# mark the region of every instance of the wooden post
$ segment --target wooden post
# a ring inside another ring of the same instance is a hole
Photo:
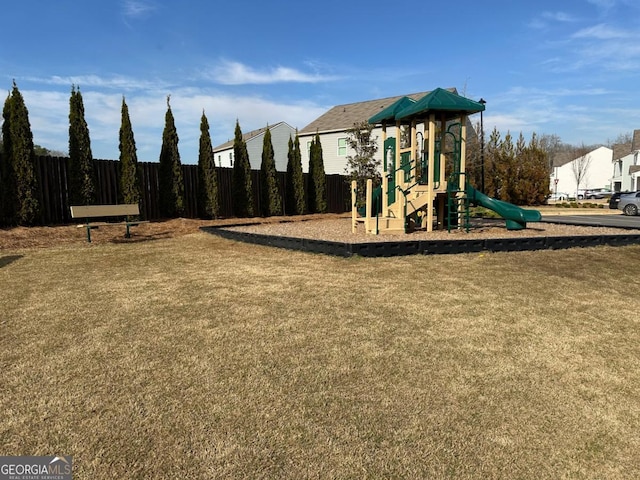
[[[429,174],[428,183],[428,189],[427,193],[428,197],[427,210],[427,219],[426,232],[433,232],[433,210],[434,188],[434,183],[433,178],[435,166],[435,115],[430,113],[429,120],[429,125],[428,129],[429,133],[428,151],[429,153],[428,170]]]
[[[368,179],[366,185],[366,209],[365,228],[367,233],[371,233],[372,228],[371,224],[372,218],[372,179]]]
[[[382,177],[382,197],[381,201],[382,205],[382,211],[381,213],[383,218],[388,217],[389,210],[388,203],[388,177],[385,171]]]
[[[351,193],[352,215],[352,233],[356,233],[357,225],[357,218],[356,197],[357,183],[354,179],[351,184]]]
[[[385,149],[385,144],[387,137],[387,132],[386,123],[383,123],[382,126],[382,169],[383,167],[382,176],[382,211],[381,213],[383,217],[388,216],[388,178],[387,176],[389,168],[389,160],[392,160],[387,158],[387,153]],[[386,168],[385,167],[385,162],[387,163]]]
[[[417,149],[416,126],[416,121],[412,119],[411,126],[411,150],[410,161],[416,162],[413,166],[413,172],[410,176],[412,185],[414,182],[414,177],[417,171]]]
[[[467,115],[462,115],[461,119],[460,146],[460,170],[462,174],[460,181],[460,190],[465,190],[466,176],[466,144],[467,124],[466,126],[467,119]]]
[[[395,161],[394,166],[396,170],[395,173],[395,185],[397,190],[398,187],[404,189],[403,180],[404,182],[404,177],[403,172],[400,168],[400,150],[401,144],[400,140],[401,134],[401,125],[400,121],[396,121],[396,140]],[[402,208],[401,206],[396,209],[394,213],[396,217],[400,218],[402,215]],[[396,192],[396,205],[400,205],[398,192]]]
[[[446,134],[445,136],[446,128],[446,120],[445,113],[442,113],[440,129],[440,159],[439,157],[440,165],[440,176],[439,183],[441,188],[444,184],[445,180],[446,162],[446,155],[444,154],[446,143]]]
[[[463,200],[466,194],[466,176],[465,172],[466,166],[466,116],[462,115],[460,120],[461,124],[460,137],[460,176],[458,189],[462,192],[458,194],[460,198],[459,203],[458,228],[463,230],[464,216],[464,205]]]
[[[445,212],[445,205],[447,198],[445,194],[438,194],[437,197],[437,221],[438,219],[437,228],[439,230],[444,230]]]

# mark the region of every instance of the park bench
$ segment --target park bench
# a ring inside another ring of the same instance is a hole
[[[130,218],[139,215],[139,208],[138,204],[121,204],[119,205],[96,205],[74,206],[70,207],[72,218],[82,218],[86,219],[85,223],[77,226],[86,228],[87,236],[87,241],[91,243],[91,230],[103,226],[126,225],[126,230],[125,238],[130,238],[130,227],[145,223],[148,221],[134,220]],[[105,221],[99,222],[92,222],[91,219],[101,219],[114,218],[123,216],[125,220],[120,222],[109,222]]]

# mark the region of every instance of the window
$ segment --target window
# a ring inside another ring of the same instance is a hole
[[[218,163],[220,166],[221,168],[222,166],[221,155],[218,155]]]
[[[229,155],[230,162],[230,166],[233,166],[233,152],[230,152]]]
[[[338,138],[338,153],[337,151],[338,156],[346,156],[347,152],[347,139],[348,138],[344,137],[342,138]]]
[[[309,141],[307,143],[307,152],[310,157],[310,148],[312,143],[313,142]]]

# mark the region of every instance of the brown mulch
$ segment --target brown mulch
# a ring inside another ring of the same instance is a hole
[[[216,220],[206,220],[182,218],[159,221],[154,221],[131,228],[131,239],[124,238],[125,229],[124,225],[117,225],[93,229],[91,233],[92,245],[108,243],[131,243],[183,236],[198,232],[201,226],[213,226],[254,223],[265,224],[276,222],[306,220],[323,218],[328,219],[344,218],[345,214],[326,214],[324,215],[313,215],[244,219],[232,218]],[[28,248],[44,248],[69,244],[88,245],[86,238],[86,230],[74,224],[45,227],[22,227],[0,228],[0,250]]]
[[[529,222],[526,229],[518,230],[507,230],[505,220],[501,219],[471,219],[471,227],[468,232],[466,229],[438,230],[429,233],[424,230],[417,230],[408,234],[392,234],[382,233],[378,235],[366,234],[362,223],[357,224],[356,233],[352,233],[351,218],[335,218],[302,222],[258,224],[245,226],[231,227],[231,229],[250,233],[313,239],[350,243],[377,242],[391,242],[425,240],[454,240],[500,238],[515,238],[549,236],[602,235],[612,235],[633,233],[640,234],[640,230],[629,230],[613,228],[565,225],[540,222]]]
[[[125,227],[121,225],[102,227],[91,231],[92,243],[88,244],[86,240],[86,230],[74,224],[46,227],[17,227],[0,229],[0,250],[28,248],[44,248],[63,245],[72,245],[85,246],[109,243],[132,243],[177,237],[198,232],[204,226],[245,225],[231,228],[254,233],[305,238],[312,238],[351,243],[364,242],[403,241],[426,239],[438,240],[443,239],[501,238],[510,237],[593,235],[636,233],[640,232],[610,228],[561,225],[545,223],[531,223],[526,230],[514,231],[506,230],[504,220],[486,219],[473,220],[474,228],[469,232],[455,230],[449,233],[445,231],[436,231],[429,233],[417,231],[407,235],[369,235],[364,233],[362,224],[360,224],[355,235],[351,231],[350,214],[317,214],[313,215],[243,219],[233,218],[214,220],[206,220],[181,218],[147,223],[131,228],[131,239],[124,238]]]

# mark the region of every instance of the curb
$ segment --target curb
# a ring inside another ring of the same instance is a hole
[[[540,237],[458,240],[424,240],[401,242],[348,243],[301,238],[266,235],[228,230],[227,228],[237,225],[227,225],[223,227],[201,227],[202,231],[227,239],[266,246],[343,257],[359,256],[366,257],[390,257],[422,254],[426,255],[489,252],[531,251],[553,249],[553,250],[579,247],[612,246],[622,246],[640,244],[640,234],[635,234],[553,237]]]

